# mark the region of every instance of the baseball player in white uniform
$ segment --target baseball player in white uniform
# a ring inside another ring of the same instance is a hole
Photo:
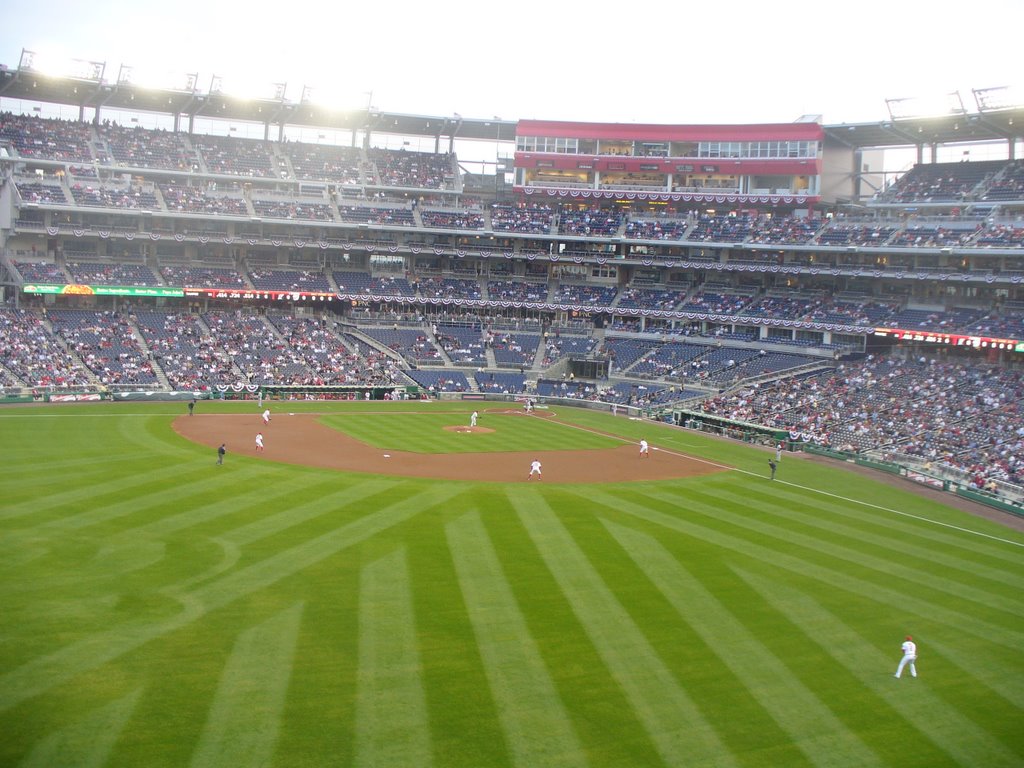
[[[531,478],[536,474],[540,479],[542,474],[541,469],[541,462],[538,460],[534,460],[531,464],[531,468],[528,480],[533,479]]]
[[[901,646],[903,654],[894,677],[900,678],[904,667],[909,664],[910,673],[912,677],[917,677],[915,663],[917,656],[917,647],[911,636],[908,635]]]
[[[270,408],[263,410],[262,417],[264,424],[269,424],[271,417],[270,412]]]
[[[471,415],[470,422],[470,427],[476,427],[478,419],[478,412],[474,410]]]
[[[262,433],[257,433],[255,439],[256,451],[261,453],[264,449],[264,442]]]

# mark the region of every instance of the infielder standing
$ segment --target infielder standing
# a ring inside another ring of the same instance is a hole
[[[478,419],[478,413],[475,409],[471,414],[470,423],[470,427],[476,427]]]
[[[915,663],[917,656],[917,649],[916,644],[909,634],[901,646],[903,654],[894,677],[900,678],[904,667],[909,664],[911,676],[917,678]]]
[[[649,446],[647,441],[642,439],[639,444],[640,446],[640,458],[649,458]]]
[[[262,416],[263,421],[265,424],[269,424],[271,417],[269,407],[263,411]]]
[[[538,460],[534,460],[531,464],[531,469],[527,480],[531,480],[535,473],[540,480],[542,474],[541,469],[541,462]]]
[[[264,444],[263,437],[262,433],[257,433],[255,439],[256,451],[261,453],[264,449]]]

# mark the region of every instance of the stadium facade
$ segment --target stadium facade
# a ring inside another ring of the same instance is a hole
[[[0,115],[0,238],[9,348],[2,381],[7,391],[78,388],[204,390],[259,386],[414,385],[439,390],[565,393],[567,379],[589,397],[663,405],[691,404],[750,385],[819,374],[868,355],[888,354],[1015,371],[1024,357],[1024,166],[1015,159],[1024,113],[1016,107],[840,127],[809,119],[787,124],[653,125],[481,120],[360,111],[339,113],[281,99],[244,100],[186,89],[148,89],[95,77],[46,77],[24,66],[0,72],[0,105],[45,103],[77,106],[80,120],[50,120],[9,111]],[[514,156],[492,178],[465,173],[453,148],[462,140],[514,142]],[[920,163],[864,194],[866,154],[882,146],[914,146]],[[940,145],[1006,142],[1005,161],[934,163]],[[19,361],[15,351],[37,336],[52,356],[66,356],[60,375]],[[261,141],[194,131],[200,121],[246,121],[264,126]],[[286,140],[289,125],[329,128],[351,136],[346,146]],[[105,113],[163,113],[175,130],[152,130],[111,122]],[[382,149],[376,140],[386,134],[433,138],[435,152]]]

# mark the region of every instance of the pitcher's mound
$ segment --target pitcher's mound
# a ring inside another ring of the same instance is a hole
[[[461,425],[450,425],[443,428],[446,431],[460,433],[474,433],[478,434],[493,433],[493,429],[478,426],[474,427]]]

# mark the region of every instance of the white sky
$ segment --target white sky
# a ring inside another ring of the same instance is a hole
[[[16,68],[22,48],[108,62],[107,77],[115,80],[120,64],[199,73],[203,91],[212,77],[288,83],[288,98],[298,100],[303,85],[334,86],[364,107],[368,91],[379,109],[424,114],[656,123],[787,122],[807,113],[822,114],[827,124],[887,119],[885,99],[960,90],[973,112],[970,89],[1009,85],[1020,76],[1020,33],[1024,16],[1022,0],[976,0],[968,9],[915,0],[862,0],[856,4],[778,1],[601,3],[594,0],[418,1],[304,3],[195,1],[53,0],[9,6],[0,26],[0,63]]]
[[[372,106],[387,111],[514,120],[520,118],[673,124],[789,122],[804,114],[819,114],[830,124],[888,119],[885,98],[935,95],[959,89],[970,112],[976,109],[970,89],[1020,85],[1020,32],[1024,18],[1023,0],[975,0],[968,9],[915,0],[861,0],[857,3],[734,0],[720,3],[679,0],[604,4],[593,0],[513,0],[503,3],[480,0],[357,2],[230,2],[186,0],[53,0],[8,6],[0,24],[0,64],[17,67],[22,50],[107,62],[107,79],[116,80],[119,66],[199,73],[200,90],[208,90],[211,75],[222,76],[224,84],[288,82],[287,99],[298,101],[304,85],[314,86],[319,96],[335,90],[350,108]]]

